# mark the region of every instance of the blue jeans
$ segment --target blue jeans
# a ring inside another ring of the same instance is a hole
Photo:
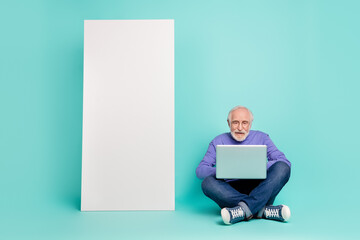
[[[215,176],[209,176],[204,179],[202,183],[202,189],[205,195],[217,203],[220,208],[237,206],[241,202],[245,202],[249,208],[252,214],[255,214],[261,210],[265,205],[272,205],[276,197],[285,184],[288,182],[290,175],[290,168],[285,162],[277,162],[270,167],[267,171],[267,179],[243,179],[230,182],[226,182],[222,179],[216,179]]]

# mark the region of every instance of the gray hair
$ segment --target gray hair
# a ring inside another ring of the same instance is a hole
[[[248,111],[250,115],[250,120],[251,124],[254,118],[252,112],[247,108],[243,106],[239,105],[237,106],[236,106],[229,111],[227,120],[230,122],[231,114],[232,112],[238,109],[244,109]]]

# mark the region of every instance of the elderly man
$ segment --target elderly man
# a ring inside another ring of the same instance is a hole
[[[288,206],[284,205],[274,206],[272,205],[277,195],[290,178],[290,163],[282,152],[278,150],[267,134],[259,131],[250,130],[253,119],[253,115],[251,111],[245,107],[241,106],[236,106],[229,112],[227,121],[230,128],[230,133],[224,133],[214,138],[211,142],[205,155],[196,170],[196,174],[198,178],[203,179],[202,185],[202,189],[205,195],[214,201],[222,208],[221,215],[225,224],[231,224],[256,217],[281,221],[287,221],[290,217],[290,210]],[[267,176],[265,180],[255,179],[217,179],[215,166],[216,164],[216,145],[267,145]]]

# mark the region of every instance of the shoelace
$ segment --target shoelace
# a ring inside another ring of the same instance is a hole
[[[242,217],[244,217],[244,213],[242,209],[241,208],[237,208],[235,209],[230,209],[231,214],[233,218]]]
[[[279,209],[275,209],[269,208],[271,209],[265,209],[265,217],[275,217],[280,218]]]

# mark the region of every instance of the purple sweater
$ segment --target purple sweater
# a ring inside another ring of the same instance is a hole
[[[291,163],[290,163],[282,152],[278,150],[268,135],[268,134],[258,131],[250,130],[250,132],[245,140],[241,142],[234,140],[231,135],[230,132],[222,134],[214,138],[209,145],[208,149],[203,159],[200,163],[196,170],[196,174],[198,178],[203,179],[208,176],[212,175],[215,176],[216,172],[216,167],[215,169],[216,161],[216,145],[267,145],[267,159],[268,157],[267,169],[275,163],[279,161],[285,162],[287,164],[291,167]]]

